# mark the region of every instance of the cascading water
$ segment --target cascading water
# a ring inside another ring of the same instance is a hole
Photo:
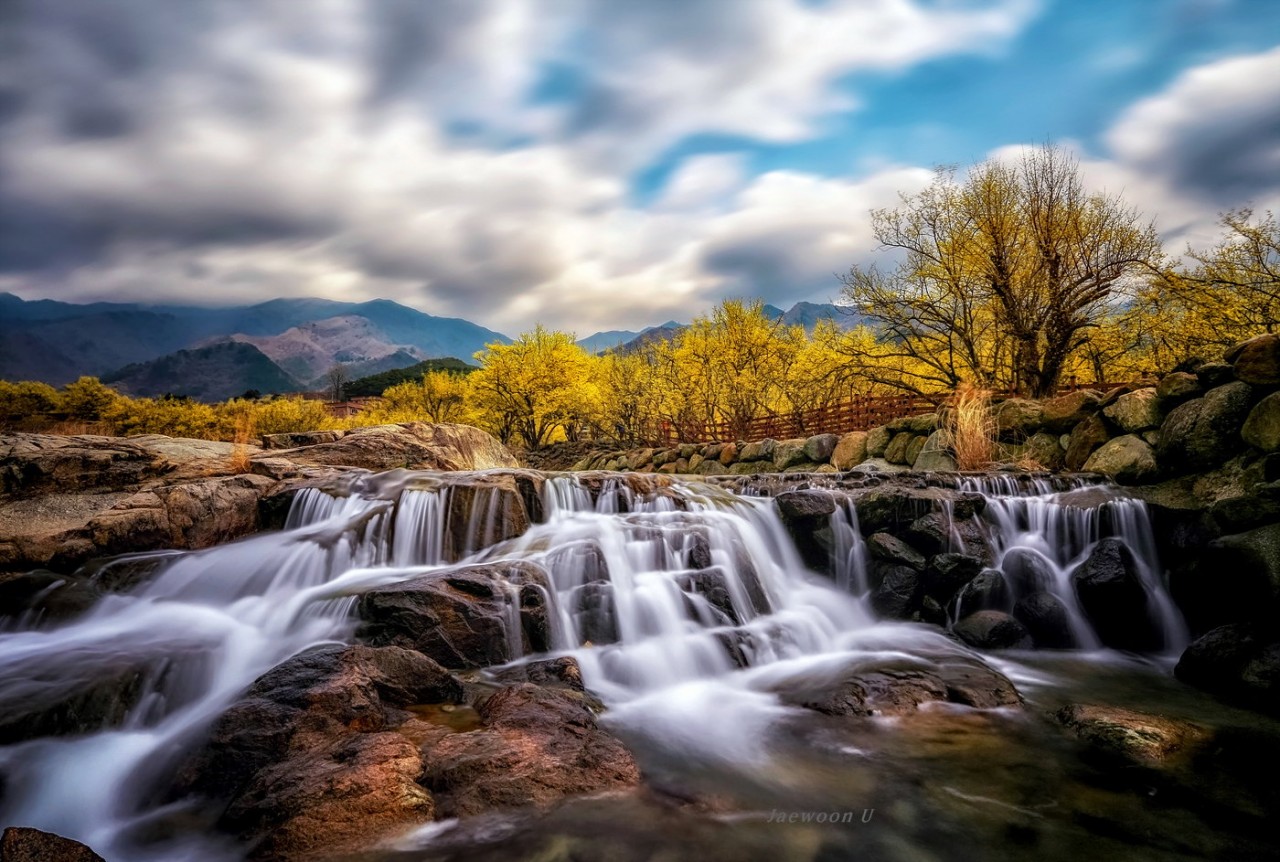
[[[847,505],[833,516],[836,582],[806,570],[771,500],[698,483],[672,484],[658,493],[642,494],[620,479],[606,479],[594,494],[573,476],[549,477],[542,498],[545,520],[515,539],[497,542],[498,495],[485,489],[471,497],[460,538],[448,538],[451,486],[437,477],[400,471],[353,486],[345,497],[304,490],[295,500],[285,530],[203,552],[163,557],[155,574],[129,592],[106,596],[86,615],[68,623],[0,632],[0,708],[90,687],[122,670],[141,680],[117,724],[77,735],[35,738],[0,748],[5,784],[3,822],[28,824],[83,840],[111,860],[236,858],[236,851],[192,834],[157,842],[155,825],[175,812],[156,804],[182,754],[198,743],[211,723],[258,675],[309,646],[350,638],[353,598],[365,589],[419,576],[447,563],[522,559],[541,563],[550,573],[554,652],[576,656],[588,686],[611,707],[609,720],[689,761],[748,765],[761,757],[765,728],[793,711],[776,694],[791,685],[838,678],[852,663],[881,659],[921,662],[969,653],[934,627],[876,622],[866,608],[867,560],[855,506]],[[1159,580],[1149,528],[1139,503],[1116,500],[1103,506],[1111,514],[1060,505],[1049,492],[1013,495],[1003,488],[968,488],[984,493],[999,565],[1018,549],[1042,555],[1060,577],[1051,585],[1066,602],[1065,576],[1102,536],[1122,536],[1140,559],[1169,641],[1184,635]],[[512,590],[511,655],[520,654],[518,594]]]

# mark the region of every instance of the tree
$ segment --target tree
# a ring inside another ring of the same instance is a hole
[[[335,364],[326,374],[326,381],[328,385],[328,390],[332,401],[338,402],[342,401],[345,387],[349,379],[347,368],[340,364]]]
[[[69,418],[82,421],[91,422],[100,420],[121,397],[114,390],[102,383],[98,378],[85,376],[64,387],[60,396],[61,409]]]
[[[953,387],[965,380],[984,387],[1009,385],[1035,398],[1052,394],[1069,362],[1141,274],[1151,271],[1160,261],[1160,244],[1153,227],[1116,196],[1086,192],[1077,160],[1057,148],[1045,147],[1028,152],[1016,163],[990,160],[975,167],[961,180],[951,171],[940,172],[930,187],[915,195],[903,195],[901,207],[872,211],[873,227],[882,247],[902,254],[892,271],[854,267],[843,279],[845,300],[876,329],[885,382],[916,391]]]
[[[594,365],[595,359],[575,343],[573,334],[548,330],[539,324],[534,330],[523,334],[512,344],[492,343],[474,357],[482,364],[468,379],[476,404],[489,427],[505,443],[518,436],[529,450],[543,448],[560,434],[574,440],[598,409],[599,394]]]

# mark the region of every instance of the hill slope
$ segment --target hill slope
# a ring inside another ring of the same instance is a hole
[[[410,366],[371,375],[353,380],[344,386],[345,397],[378,396],[392,386],[408,381],[418,380],[424,373],[440,370],[466,374],[477,368],[455,358],[442,358],[426,360]]]
[[[250,389],[255,389],[263,393],[278,393],[296,391],[300,385],[253,345],[241,342],[228,341],[190,350],[183,350],[146,362],[132,364],[103,376],[103,381],[128,394],[140,396],[180,395],[203,401],[213,402],[235,397]]]

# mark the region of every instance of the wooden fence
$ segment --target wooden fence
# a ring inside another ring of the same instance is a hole
[[[842,434],[854,431],[866,431],[898,419],[935,410],[949,397],[944,393],[931,398],[919,395],[857,396],[835,404],[797,414],[782,414],[757,417],[740,426],[727,422],[713,423],[660,423],[646,444],[664,446],[682,443],[726,442],[736,440],[786,439],[828,433]],[[1060,386],[1058,395],[1084,389],[1106,391],[1126,384],[1118,383],[1071,384]],[[995,394],[997,400],[1013,396],[1012,391]]]

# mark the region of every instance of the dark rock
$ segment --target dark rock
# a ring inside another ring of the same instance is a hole
[[[526,682],[545,687],[562,688],[578,692],[584,691],[581,669],[576,659],[569,656],[563,656],[558,658],[536,661],[504,669],[494,676],[495,680],[506,683]]]
[[[873,563],[870,574],[874,586],[871,592],[870,603],[874,611],[882,618],[905,620],[911,619],[918,608],[918,602],[921,595],[921,574],[919,569],[896,563]]]
[[[1013,616],[1026,627],[1031,636],[1036,647],[1044,649],[1067,649],[1076,645],[1071,629],[1068,610],[1058,598],[1047,592],[1037,592],[1023,597],[1014,605]]]
[[[1264,386],[1272,386],[1280,384],[1280,335],[1272,334],[1265,334],[1236,344],[1224,354],[1224,359],[1232,365],[1237,379],[1249,384]]]
[[[788,491],[777,496],[776,501],[780,516],[785,524],[802,520],[810,521],[828,518],[836,509],[836,499],[831,493],[819,490]]]
[[[1162,408],[1167,411],[1187,401],[1204,395],[1205,388],[1196,374],[1187,372],[1175,372],[1163,376],[1157,389]]]
[[[1160,444],[1155,452],[1162,469],[1182,472],[1211,469],[1223,463],[1246,447],[1240,430],[1254,402],[1254,392],[1251,386],[1241,381],[1211,389],[1204,397],[1187,402],[1171,411],[1161,428]]]
[[[1098,416],[1094,415],[1083,420],[1072,430],[1064,459],[1067,470],[1080,471],[1090,456],[1111,437],[1104,421]]]
[[[901,431],[894,435],[884,453],[884,457],[890,464],[905,465],[910,463],[907,453],[915,435],[908,431]]]
[[[718,569],[705,569],[700,571],[686,573],[677,577],[677,584],[685,592],[702,598],[724,617],[723,621],[736,625],[742,622],[734,607],[724,572]]]
[[[1065,458],[1065,451],[1061,445],[1059,435],[1044,432],[1039,432],[1028,438],[1023,446],[1023,457],[1033,462],[1041,469],[1053,471],[1061,468]]]
[[[615,643],[619,636],[613,586],[610,582],[597,581],[584,584],[573,592],[571,610],[582,642],[600,645]]]
[[[39,621],[63,621],[81,614],[95,603],[100,593],[88,579],[74,575],[60,575],[46,571],[34,571],[22,574],[0,574],[0,618],[23,619],[33,623]]]
[[[957,553],[941,553],[932,557],[929,561],[924,574],[923,583],[926,594],[944,605],[948,604],[963,587],[975,579],[983,569],[983,561],[979,558],[969,555]]]
[[[84,844],[58,835],[27,827],[11,827],[5,829],[0,839],[0,862],[106,862],[101,857]]]
[[[1209,506],[1209,514],[1223,534],[1238,533],[1269,524],[1280,523],[1280,482],[1271,482],[1253,486],[1247,494],[1220,499]]]
[[[1104,645],[1122,649],[1140,651],[1156,649],[1161,646],[1161,638],[1150,618],[1147,594],[1138,572],[1138,563],[1132,551],[1118,538],[1110,537],[1099,541],[1083,564],[1071,575],[1081,606]]]
[[[363,621],[357,633],[362,640],[378,646],[395,645],[417,650],[446,666],[454,668],[484,667],[512,660],[508,637],[518,637],[527,653],[549,649],[547,612],[545,596],[549,587],[545,572],[529,562],[472,566],[430,573],[422,577],[369,590],[359,600],[358,615]],[[508,633],[506,629],[511,601],[520,603],[521,633]]]
[[[927,559],[905,542],[886,532],[879,532],[874,534],[867,539],[867,549],[872,559],[905,566],[917,571],[923,570]]]
[[[1198,380],[1206,390],[1221,386],[1236,380],[1235,370],[1229,363],[1221,362],[1210,362],[1199,366],[1194,370]]]
[[[968,520],[985,510],[986,500],[979,494],[963,493],[944,488],[932,487],[917,488],[894,484],[884,484],[859,493],[855,500],[860,529],[866,535],[885,530],[898,535],[917,519],[932,512],[942,512],[945,506],[950,505],[953,518],[958,521]]]
[[[1150,428],[1158,427],[1163,419],[1162,402],[1155,387],[1145,387],[1122,395],[1104,409],[1102,414],[1125,433],[1132,434]]]
[[[836,498],[830,492],[815,490],[784,492],[775,499],[780,517],[792,537],[805,564],[813,570],[829,572],[831,564],[830,553],[834,543],[829,519],[837,505]]]
[[[1023,649],[1032,647],[1032,639],[1026,628],[1010,615],[1000,611],[990,610],[983,610],[967,615],[953,626],[953,633],[970,646],[981,649]]]
[[[452,563],[494,544],[524,535],[531,520],[525,508],[524,497],[513,473],[474,473],[452,478],[448,490],[444,527],[444,559]],[[484,513],[485,517],[477,518],[477,513]]]
[[[437,818],[470,816],[498,808],[546,807],[567,797],[635,787],[639,782],[639,771],[628,749],[601,728],[582,695],[566,690],[521,684],[503,689],[476,706],[484,727],[473,732],[444,734],[423,749],[425,768],[421,780],[435,798]]]
[[[1178,679],[1221,697],[1275,714],[1280,714],[1280,640],[1272,630],[1251,624],[1237,623],[1216,628],[1197,639],[1185,650],[1174,672]]]
[[[324,430],[320,431],[296,432],[262,435],[261,440],[263,450],[277,450],[292,449],[324,443],[332,443],[342,438],[344,432],[336,430]]]
[[[1011,588],[1015,598],[1029,595],[1047,590],[1051,587],[1054,579],[1053,569],[1049,561],[1041,554],[1028,548],[1016,547],[1005,554],[1001,562],[1005,583]]]
[[[957,611],[961,614],[970,614],[976,611],[987,610],[1000,610],[1009,607],[1010,601],[1008,594],[1008,588],[1002,573],[998,570],[989,568],[983,570],[959,591],[957,598]]]

